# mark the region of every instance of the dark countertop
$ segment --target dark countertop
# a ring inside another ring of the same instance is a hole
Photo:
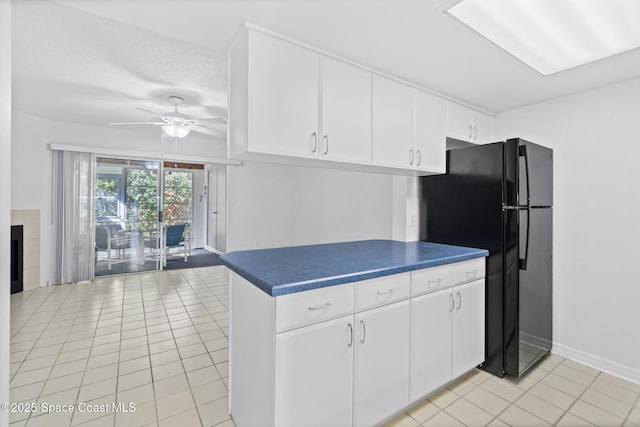
[[[277,296],[346,283],[458,262],[488,256],[487,250],[424,242],[403,242],[388,240],[368,240],[351,242],[231,252],[220,257],[221,262],[235,272],[271,296]]]

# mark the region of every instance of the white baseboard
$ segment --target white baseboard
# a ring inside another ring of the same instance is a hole
[[[601,371],[640,385],[640,370],[605,359],[558,343],[553,343],[552,353]]]

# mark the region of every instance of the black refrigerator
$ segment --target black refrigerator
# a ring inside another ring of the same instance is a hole
[[[553,153],[551,149],[520,139],[510,139],[504,142],[447,150],[447,171],[445,175],[421,177],[421,240],[487,249],[490,253],[486,260],[486,356],[481,368],[497,376],[511,375],[519,376],[551,350],[552,340],[552,210],[553,188]]]

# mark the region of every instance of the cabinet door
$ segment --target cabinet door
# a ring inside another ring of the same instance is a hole
[[[412,151],[413,94],[411,88],[398,82],[378,75],[373,75],[372,121],[372,163],[377,165],[410,168],[415,160],[415,156]]]
[[[414,135],[413,144],[415,152],[415,160],[414,164],[417,169],[437,173],[445,173],[446,165],[446,101],[443,99],[422,91],[414,90]]]
[[[421,398],[450,381],[451,377],[452,328],[453,304],[451,288],[411,299],[411,319],[410,400],[414,401]]]
[[[457,286],[453,289],[455,304],[453,325],[452,378],[457,377],[476,366],[485,360],[485,282],[484,279]]]
[[[320,158],[349,162],[362,163],[371,163],[371,72],[356,67],[331,58],[322,57],[322,119],[322,127],[320,149]]]
[[[296,427],[307,426],[350,426],[352,422],[353,362],[354,331],[352,315],[301,328],[276,335],[275,407],[276,406],[275,425]]]
[[[477,111],[474,111],[473,115],[474,125],[474,142],[480,144],[495,142],[494,139],[494,118],[490,115]]]
[[[255,31],[250,37],[250,85],[249,102],[251,109],[249,120],[249,138],[251,151],[302,157],[316,157],[318,152],[319,72],[319,54],[293,44]]]
[[[410,311],[409,301],[408,300],[360,313],[355,315],[356,347],[354,362],[354,426],[372,426],[406,406],[409,401],[409,355]]]
[[[473,141],[474,132],[473,131],[473,111],[469,108],[463,105],[451,101],[447,101],[447,136],[457,139],[470,142]]]

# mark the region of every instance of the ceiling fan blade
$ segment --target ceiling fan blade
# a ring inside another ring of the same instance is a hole
[[[226,124],[227,122],[228,121],[223,118],[219,117],[215,117],[211,118],[205,118],[197,119],[197,121],[205,121],[222,124]]]
[[[193,126],[192,125],[191,130],[201,133],[213,136],[221,137],[225,136],[225,133],[205,128],[204,128],[200,126]]]
[[[149,122],[124,122],[120,123],[109,123],[109,125],[164,125],[167,123]]]
[[[147,113],[155,116],[159,118],[162,118],[163,116],[163,114],[158,113],[145,109],[137,107],[136,108],[136,109]]]

